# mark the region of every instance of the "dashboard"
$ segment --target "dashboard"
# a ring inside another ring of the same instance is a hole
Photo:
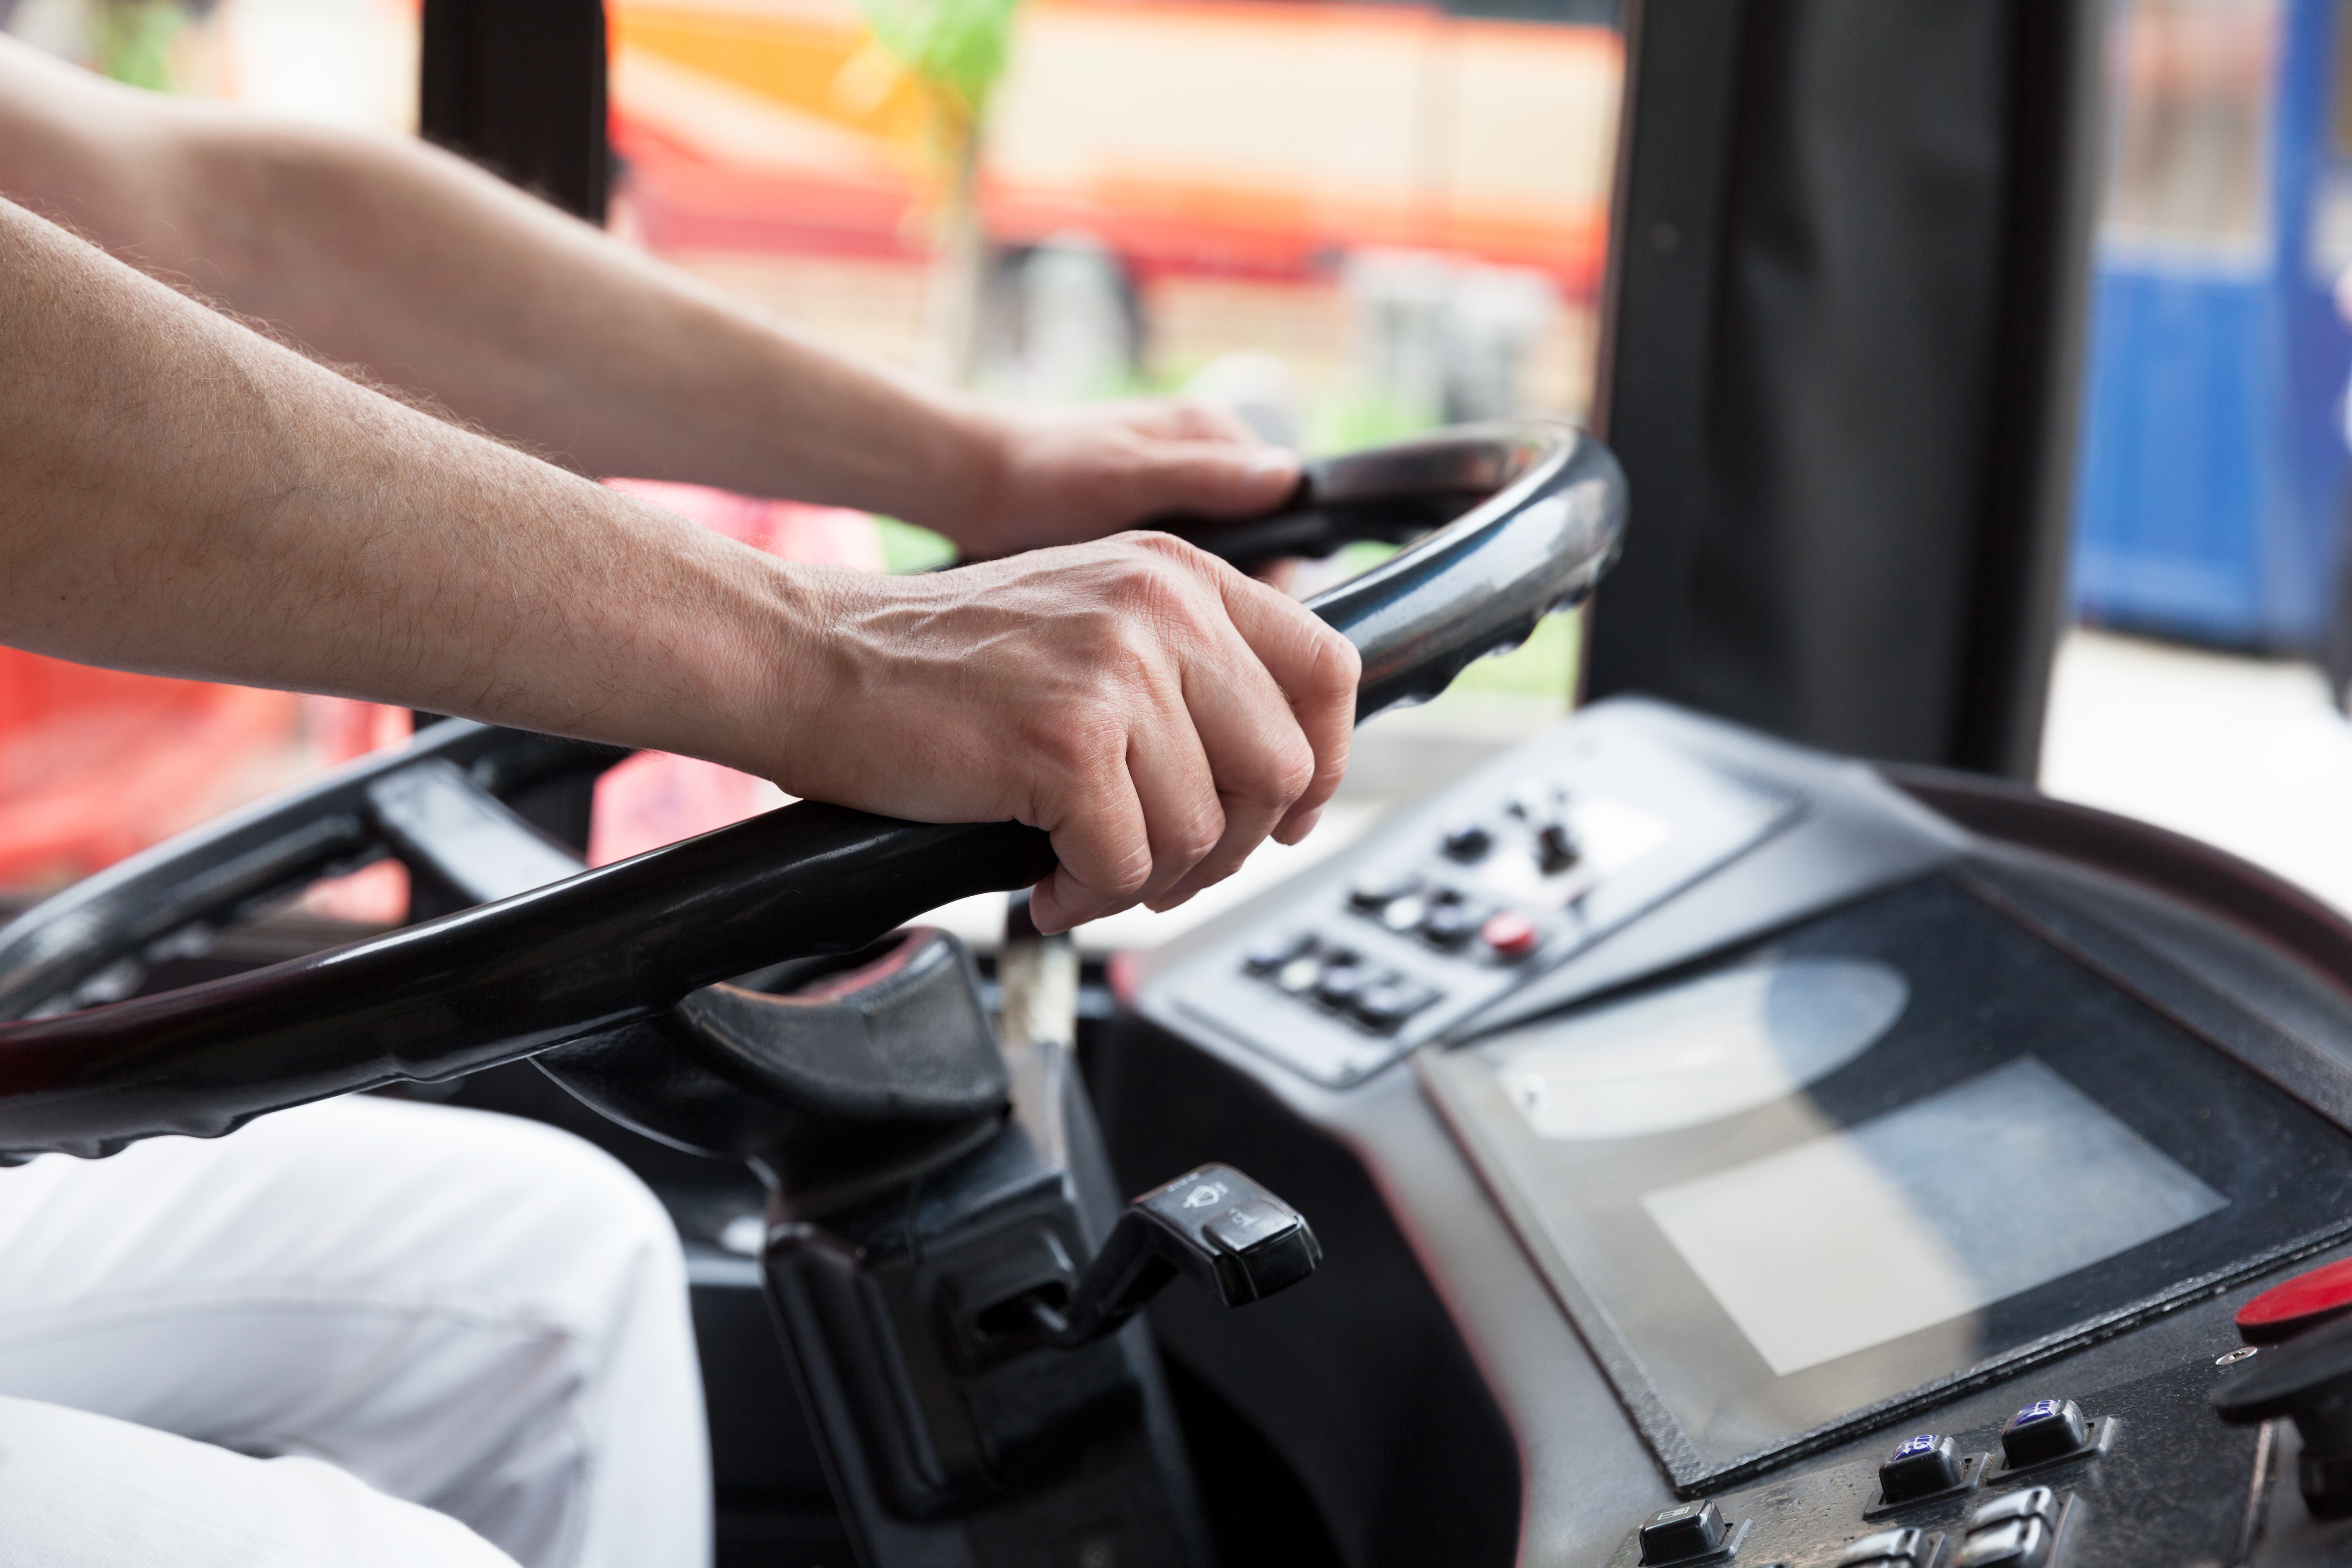
[[[2216,1414],[2254,1355],[2240,1310],[2352,1248],[2352,932],[2296,892],[2197,845],[1999,785],[1881,772],[1643,700],[1601,703],[1388,824],[1370,839],[1148,961],[1131,979],[1131,1016],[1095,1070],[1114,1158],[1138,1170],[1214,1156],[1244,1167],[1308,1213],[1327,1244],[1322,1277],[1226,1321],[1171,1300],[1157,1321],[1171,1356],[1244,1412],[1300,1476],[1347,1561],[1919,1568],[2331,1561],[2352,1550],[2352,1530],[2318,1516],[2295,1421]]]

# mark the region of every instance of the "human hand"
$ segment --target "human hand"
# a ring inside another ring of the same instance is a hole
[[[809,678],[786,695],[772,777],[793,794],[926,821],[1019,820],[1049,832],[1061,867],[1036,888],[1030,910],[1041,931],[1056,931],[1139,902],[1165,910],[1232,873],[1265,837],[1293,844],[1308,833],[1345,770],[1360,661],[1349,642],[1286,595],[1166,534],[1135,533],[936,573],[891,578],[837,572],[807,578],[818,594]]]
[[[966,410],[992,458],[978,494],[954,497],[957,512],[932,522],[976,558],[1090,539],[1169,513],[1188,512],[1212,517],[1243,517],[1270,511],[1295,490],[1301,468],[1294,452],[1262,442],[1239,417],[1207,404],[1152,398],[1039,412],[977,403]]]

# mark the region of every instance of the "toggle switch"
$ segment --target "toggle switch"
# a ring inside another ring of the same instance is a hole
[[[1980,1505],[1969,1514],[1967,1523],[1969,1531],[1983,1529],[2027,1516],[2038,1517],[2053,1523],[2056,1516],[2055,1493],[2049,1487],[2032,1487],[2008,1493]]]
[[[1953,1568],[2041,1568],[2048,1557],[2053,1537],[2051,1527],[2040,1517],[2023,1516],[1968,1532],[1955,1556]]]
[[[1546,824],[1536,834],[1537,857],[1539,868],[1545,875],[1556,875],[1572,868],[1582,858],[1582,846],[1572,827],[1563,817]]]
[[[1915,1568],[1922,1557],[1929,1538],[1919,1529],[1905,1527],[1881,1531],[1853,1542],[1842,1551],[1838,1559],[1839,1568],[1858,1568],[1862,1564],[1880,1564],[1886,1568]]]

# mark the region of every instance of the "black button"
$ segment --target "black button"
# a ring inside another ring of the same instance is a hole
[[[1492,848],[1493,836],[1490,830],[1483,825],[1472,823],[1455,826],[1444,835],[1443,847],[1444,854],[1450,858],[1465,863],[1474,862],[1483,858]]]
[[[1538,857],[1541,870],[1547,875],[1557,874],[1574,866],[1581,858],[1582,847],[1573,830],[1565,821],[1556,820],[1542,826],[1537,834]]]
[[[1659,1511],[1640,1527],[1641,1563],[1647,1568],[1688,1563],[1713,1555],[1723,1549],[1727,1534],[1727,1526],[1714,1500],[1683,1504]]]
[[[1962,1471],[1952,1438],[1922,1433],[1900,1444],[1879,1468],[1878,1473],[1885,1502],[1894,1504],[1957,1488]]]
[[[1420,930],[1426,940],[1442,948],[1452,949],[1465,944],[1476,931],[1483,920],[1482,912],[1465,901],[1433,903],[1423,918]]]
[[[2000,1440],[2008,1466],[2013,1468],[2063,1458],[2084,1447],[2088,1440],[2087,1424],[2075,1402],[2069,1400],[2042,1400],[2019,1410],[2001,1429]]]
[[[1245,957],[1244,966],[1250,973],[1262,975],[1271,973],[1313,947],[1315,940],[1311,933],[1302,933],[1260,942],[1250,949]]]
[[[1349,897],[1351,904],[1359,910],[1375,911],[1384,908],[1393,900],[1413,891],[1420,886],[1421,879],[1416,873],[1407,872],[1370,872],[1360,877],[1351,886]]]
[[[1395,1029],[1413,1015],[1439,999],[1443,993],[1399,976],[1366,985],[1357,993],[1349,1005],[1350,1013],[1368,1026],[1385,1032]]]
[[[1312,987],[1315,998],[1325,1005],[1336,1008],[1347,1006],[1361,989],[1373,980],[1370,971],[1350,956],[1326,963]]]

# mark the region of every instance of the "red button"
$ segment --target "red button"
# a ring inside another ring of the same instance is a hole
[[[1519,910],[1507,910],[1489,916],[1481,928],[1481,936],[1499,957],[1508,960],[1522,958],[1534,950],[1540,939],[1540,933],[1531,918]]]
[[[2314,1268],[2258,1295],[2239,1310],[2235,1320],[2242,1340],[2249,1344],[2273,1343],[2352,1310],[2352,1258]]]

